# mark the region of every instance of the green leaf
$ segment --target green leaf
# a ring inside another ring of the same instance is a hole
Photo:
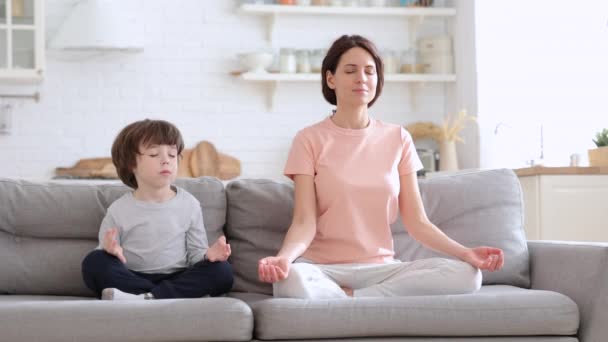
[[[595,139],[592,139],[592,140],[596,145],[598,147],[608,146],[608,129],[604,128],[601,132],[597,132],[595,135]]]

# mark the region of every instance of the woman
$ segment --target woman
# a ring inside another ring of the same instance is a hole
[[[259,261],[258,273],[261,281],[272,283],[275,297],[307,298],[311,299],[473,293],[481,287],[481,270],[498,271],[504,264],[503,250],[489,247],[467,248],[451,239],[429,221],[425,213],[418,187],[416,171],[422,168],[410,135],[402,127],[370,118],[368,111],[381,93],[383,85],[383,64],[373,43],[363,37],[344,35],[332,44],[322,64],[322,88],[325,99],[336,107],[334,113],[322,121],[300,131],[294,139],[284,173],[295,181],[295,199],[293,220],[278,255],[264,258]],[[394,221],[399,211],[410,235],[426,247],[460,259],[435,258],[404,262],[395,259],[390,225]]]

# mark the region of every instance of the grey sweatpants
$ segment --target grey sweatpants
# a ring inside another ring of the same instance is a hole
[[[314,299],[344,298],[348,297],[340,286],[354,289],[353,297],[360,297],[419,296],[424,295],[465,294],[475,292],[481,287],[482,277],[480,270],[463,261],[440,258],[430,258],[407,262],[396,261],[384,264],[316,264],[305,262],[297,262],[291,265],[288,277],[282,281],[273,284],[274,297],[280,297]]]

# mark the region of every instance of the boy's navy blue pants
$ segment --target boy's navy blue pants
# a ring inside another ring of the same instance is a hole
[[[233,286],[233,276],[231,267],[228,262],[217,262],[201,261],[182,271],[166,274],[148,274],[129,270],[118,258],[101,250],[95,250],[88,254],[82,262],[82,273],[85,284],[100,298],[102,290],[106,288],[116,288],[124,292],[133,294],[152,293],[156,299],[179,298],[197,298],[205,296],[217,296],[228,292]]]

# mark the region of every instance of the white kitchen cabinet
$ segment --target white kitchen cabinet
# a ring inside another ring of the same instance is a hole
[[[44,0],[0,0],[0,82],[38,82],[42,80],[43,76],[45,56],[44,27]]]
[[[534,240],[556,240],[579,241],[608,242],[608,174],[537,174],[519,177],[522,186],[524,203],[524,225],[527,238]],[[576,169],[574,168],[560,168],[564,169]]]

